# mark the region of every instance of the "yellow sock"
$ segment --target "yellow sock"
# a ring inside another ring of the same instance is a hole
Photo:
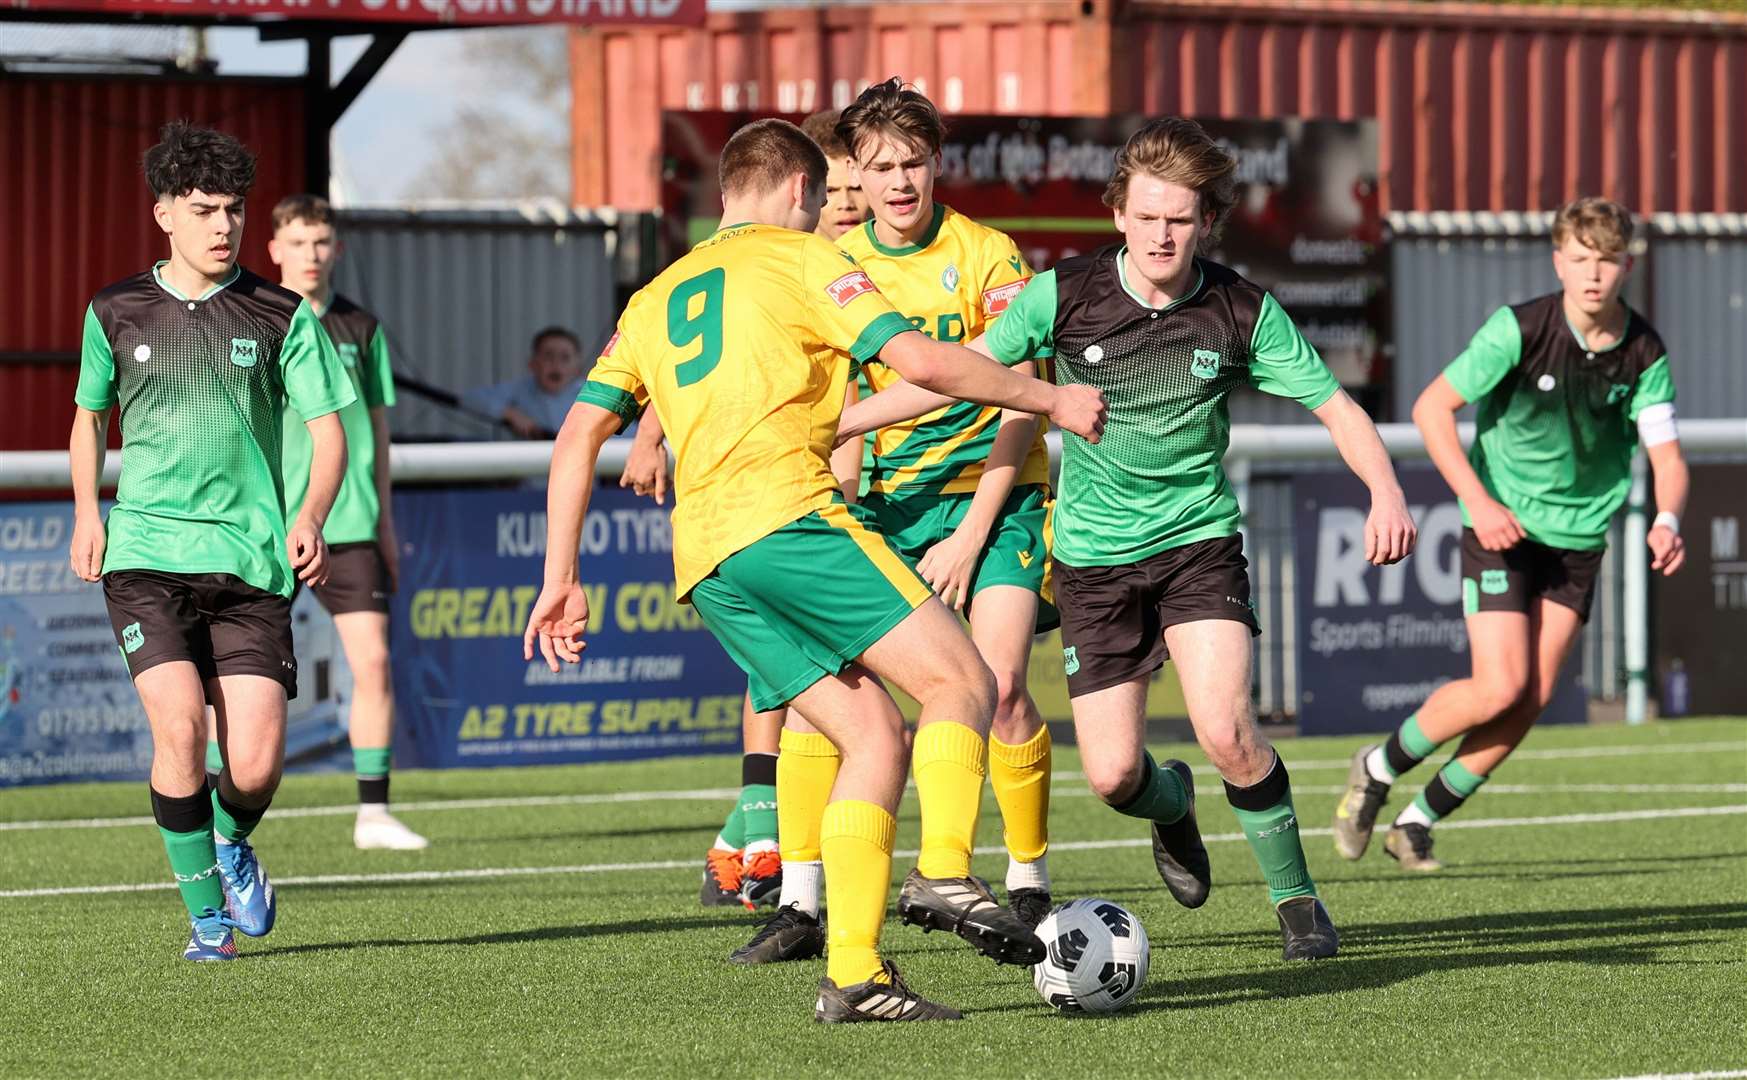
[[[824,867],[829,918],[827,974],[840,988],[867,981],[882,972],[877,940],[885,917],[895,836],[895,819],[879,805],[845,798],[828,804],[823,815],[820,843]]]
[[[971,855],[983,786],[985,741],[971,728],[955,722],[934,722],[922,727],[915,738],[911,765],[920,803],[922,832],[918,869],[923,876],[934,878],[960,878],[969,876]]]
[[[989,776],[1003,819],[1005,844],[1012,859],[1024,863],[1034,862],[1047,853],[1052,746],[1049,730],[1045,724],[1033,738],[1021,744],[1007,744],[991,736],[989,743]]]
[[[819,861],[821,857],[821,823],[841,761],[838,750],[824,734],[793,732],[784,728],[780,737],[780,752],[777,763],[777,797],[779,836],[782,857],[785,862]]]

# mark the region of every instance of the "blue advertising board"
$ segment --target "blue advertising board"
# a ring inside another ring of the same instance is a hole
[[[1292,480],[1297,568],[1296,610],[1300,696],[1298,717],[1301,734],[1381,733],[1397,725],[1443,683],[1470,675],[1468,636],[1461,606],[1460,540],[1463,525],[1457,501],[1434,468],[1415,464],[1398,470],[1419,534],[1417,552],[1394,566],[1374,567],[1365,562],[1363,529],[1370,504],[1368,490],[1346,471],[1296,474]],[[1582,722],[1586,717],[1586,697],[1576,675],[1579,664],[1572,658],[1561,674],[1559,688],[1540,722]]]
[[[522,634],[543,576],[546,529],[543,491],[408,491],[395,495],[395,516],[403,551],[390,626],[397,709],[395,760],[399,767],[470,767],[583,762],[739,750],[744,677],[705,628],[694,609],[674,596],[670,510],[607,484],[596,489],[583,533],[581,579],[589,599],[590,621],[582,663],[551,673],[542,658],[523,660]]]

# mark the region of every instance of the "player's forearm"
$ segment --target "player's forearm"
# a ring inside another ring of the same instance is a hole
[[[872,431],[920,417],[955,403],[957,399],[926,389],[907,380],[902,380],[859,402],[851,409],[847,409],[839,433],[840,438],[858,437]]]
[[[1428,400],[1433,391],[1429,388],[1413,408],[1412,418],[1422,437],[1430,458],[1442,477],[1459,499],[1469,504],[1491,498],[1469,461],[1459,435],[1455,409],[1442,402]]]
[[[1005,410],[1000,421],[1001,425],[961,527],[975,529],[983,536],[987,536],[1016,484],[1022,465],[1033,447],[1039,420],[1035,415]]]
[[[573,406],[555,440],[549,476],[547,503],[547,546],[544,575],[547,584],[569,585],[578,581],[578,559],[583,526],[591,496],[598,454],[605,440],[616,428],[600,419],[613,416],[602,409],[580,403]]]
[[[1683,516],[1690,489],[1690,473],[1677,440],[1649,448],[1648,453],[1653,475],[1655,504],[1658,513],[1671,513],[1678,517]]]
[[[1389,454],[1369,416],[1345,391],[1340,391],[1316,412],[1329,431],[1339,453],[1349,468],[1367,487],[1374,497],[1402,498],[1401,490]]]
[[[333,412],[306,422],[312,443],[312,455],[306,496],[299,517],[319,530],[324,524],[336,498],[343,479],[347,455],[345,436],[338,412]]]
[[[974,351],[956,345],[936,342],[917,332],[909,332],[893,338],[880,355],[910,382],[955,399],[1040,415],[1050,414],[1056,406],[1056,388],[1052,385],[1019,373]]]
[[[98,515],[102,471],[106,455],[105,438],[109,415],[108,410],[96,412],[78,406],[71,431],[69,446],[69,460],[76,516]]]
[[[847,503],[853,504],[858,502],[863,448],[862,439],[856,438],[840,445],[834,449],[830,457],[830,468]]]
[[[638,422],[637,429],[633,439],[633,445],[652,449],[660,447],[664,440],[665,434],[658,415],[653,407],[645,409]]]
[[[391,451],[389,431],[385,408],[377,407],[370,410],[374,451],[373,466],[373,478],[378,500],[379,512],[379,526],[392,530],[392,488],[390,455]]]

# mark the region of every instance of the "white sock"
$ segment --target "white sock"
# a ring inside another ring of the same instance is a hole
[[[1429,828],[1435,823],[1420,807],[1419,802],[1416,798],[1396,819],[1393,825],[1400,827],[1409,824],[1419,824]]]
[[[712,849],[722,851],[736,851],[741,850],[731,846],[719,832],[713,843]]]
[[[1010,857],[1005,882],[1006,888],[1009,893],[1017,889],[1040,889],[1046,892],[1050,891],[1050,881],[1047,865],[1047,854],[1029,863],[1015,860]]]
[[[384,803],[359,803],[357,815],[360,819],[380,819],[389,817],[388,804]]]
[[[1392,784],[1396,777],[1389,767],[1383,745],[1379,745],[1370,752],[1365,759],[1366,770],[1371,779],[1386,784]]]
[[[749,843],[743,850],[743,863],[750,863],[754,855],[766,852],[775,852],[779,850],[777,840],[762,840]]]
[[[783,867],[783,878],[778,908],[793,906],[816,918],[819,914],[822,873],[822,861],[785,861]]]

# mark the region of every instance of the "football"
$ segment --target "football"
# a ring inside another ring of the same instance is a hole
[[[1118,1011],[1134,1000],[1148,973],[1150,954],[1148,937],[1140,921],[1129,911],[1110,900],[1093,898],[1076,900],[1055,908],[1036,929],[1047,950],[1046,959],[1034,966],[1034,986],[1047,1003],[1062,1012],[1103,1014]]]

